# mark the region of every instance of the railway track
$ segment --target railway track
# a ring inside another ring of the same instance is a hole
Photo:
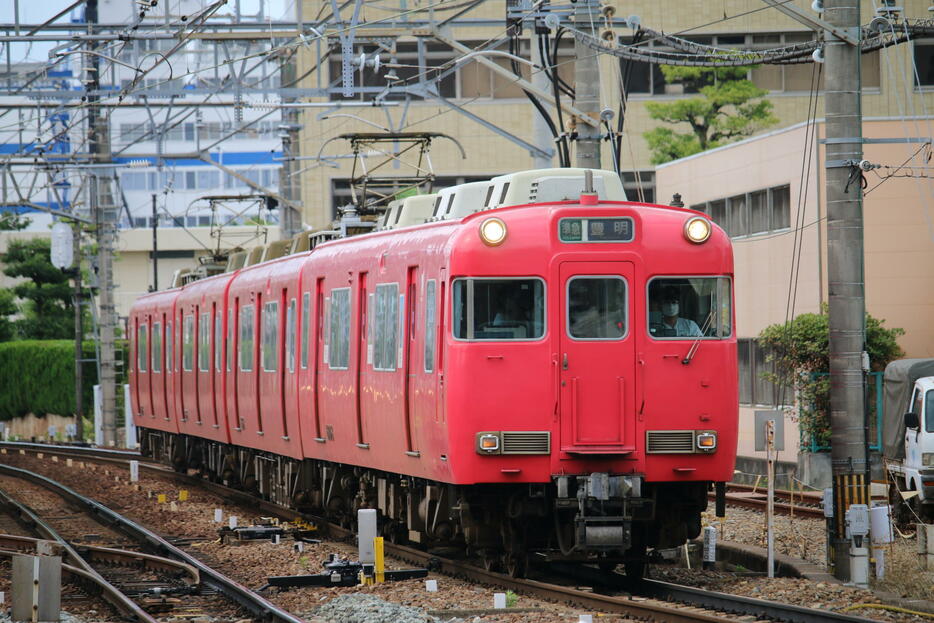
[[[124,562],[135,556],[135,560],[151,567],[172,568],[199,580],[198,585],[208,587],[208,591],[199,590],[198,593],[211,597],[214,592],[247,612],[256,620],[272,623],[305,623],[302,619],[276,606],[260,595],[216,571],[154,533],[95,501],[45,476],[23,469],[0,463],[0,474],[16,477],[39,485],[59,496],[68,503],[83,510],[102,524],[118,531],[138,543],[140,547],[159,554],[147,556],[105,548],[85,548],[85,554],[74,547],[49,524],[21,502],[6,496],[4,502],[21,514],[29,525],[37,526],[43,538],[59,542],[65,551],[69,566],[66,571],[70,573],[74,570],[81,578],[97,587],[107,601],[116,607],[119,612],[140,623],[159,623],[130,594],[140,594],[142,587],[137,583],[131,587],[126,586],[131,578],[124,575],[123,587],[116,586],[120,581],[110,582],[88,558]]]
[[[775,490],[774,495],[774,509],[777,514],[815,518],[824,518],[823,510],[821,506],[822,494],[815,492],[795,492],[784,490]],[[761,511],[765,511],[767,507],[767,493],[764,488],[732,483],[727,483],[726,504]],[[709,499],[714,500],[713,493]]]
[[[464,561],[441,558],[420,550],[387,542],[385,548],[387,554],[416,565],[429,567],[455,577],[553,601],[572,604],[602,612],[623,614],[634,618],[662,623],[723,623],[736,620],[737,616],[791,623],[871,623],[872,619],[716,592],[651,580],[644,580],[633,586],[623,575],[601,572],[594,568],[575,567],[571,575],[575,584],[587,583],[595,588],[591,591],[528,579],[519,579],[484,569]],[[349,530],[268,502],[195,476],[177,473],[161,465],[141,463],[139,467],[198,486],[221,496],[232,502],[248,505],[262,512],[286,520],[315,520],[325,535],[335,538],[350,538],[353,534]],[[41,452],[112,462],[130,461],[131,455],[115,456],[112,451],[97,455],[93,450],[18,444],[14,445],[0,444],[0,448],[20,449],[26,452]]]

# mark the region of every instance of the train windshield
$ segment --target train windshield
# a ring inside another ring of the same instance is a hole
[[[455,338],[471,340],[534,340],[543,337],[545,330],[545,301],[543,280],[536,278],[455,279],[453,290],[453,329]]]
[[[648,289],[648,329],[651,337],[659,339],[724,338],[731,336],[731,285],[728,277],[664,277],[651,280]]]

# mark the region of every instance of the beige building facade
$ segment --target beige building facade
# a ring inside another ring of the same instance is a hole
[[[754,410],[773,408],[781,402],[772,386],[757,376],[767,365],[754,340],[763,328],[802,313],[818,312],[827,299],[825,160],[823,120],[809,127],[803,123],[657,167],[658,193],[664,198],[680,192],[686,205],[708,212],[734,239],[736,324],[740,347],[741,456],[755,456],[752,421]],[[867,117],[862,131],[865,139],[896,141],[864,144],[864,158],[883,167],[864,173],[867,185],[864,203],[864,262],[867,311],[890,327],[904,328],[906,332],[898,341],[908,357],[934,357],[934,188],[927,163],[931,152],[930,137],[934,135],[934,117],[888,119]],[[793,410],[787,415],[785,460],[793,460],[798,436]]]
[[[438,86],[444,98],[392,96],[393,108],[303,109],[299,116],[302,157],[331,157],[329,163],[303,160],[301,178],[304,221],[310,226],[323,227],[333,218],[336,207],[350,198],[345,189],[353,164],[349,142],[335,137],[352,132],[375,132],[377,127],[406,132],[441,132],[456,138],[464,147],[466,158],[450,142],[435,141],[430,155],[438,186],[536,167],[531,152],[454,109],[459,108],[525,141],[550,147],[553,139],[536,140],[534,125],[535,110],[515,84],[472,59],[454,64],[459,54],[439,39],[454,39],[473,50],[485,41],[503,39],[506,1],[490,0],[458,17],[459,27],[442,26],[435,37],[431,29],[404,25],[428,19],[444,20],[458,12],[435,2],[433,10],[409,2],[408,13],[364,6],[361,20],[381,21],[379,31],[357,30],[355,54],[380,52],[382,69],[355,72],[355,83],[384,88],[389,69],[417,88],[417,77],[433,77],[432,67],[456,68]],[[636,15],[644,27],[723,47],[771,48],[813,39],[815,33],[775,9],[747,0],[701,1],[609,0],[617,18]],[[622,76],[629,74],[629,92],[620,163],[628,193],[636,199],[641,181],[647,200],[655,199],[651,154],[642,134],[659,123],[650,119],[645,104],[687,97],[679,85],[666,84],[658,68],[645,63],[627,64],[610,55],[600,55],[601,106],[618,111]],[[918,41],[863,55],[863,111],[866,116],[893,116],[934,109],[934,99],[928,91],[928,42]],[[823,96],[812,97],[811,84],[822,83],[822,66],[807,63],[791,65],[763,65],[749,71],[749,78],[768,91],[778,123],[762,132],[787,127],[807,118],[810,100],[816,99],[817,117],[823,114]],[[335,31],[327,39],[311,42],[299,56],[299,75],[307,74],[300,86],[333,89],[331,95],[313,101],[341,103],[340,48]],[[559,53],[559,74],[573,85],[573,38],[565,34]],[[327,16],[331,9],[329,0],[304,0],[303,11],[306,21]],[[929,1],[906,0],[903,14],[913,18],[927,17]],[[861,1],[862,21],[867,24],[875,15],[873,1]],[[612,28],[621,41],[630,42],[634,31],[619,23]],[[603,142],[602,168],[614,168],[609,142]],[[921,89],[915,88],[911,58],[918,58]],[[529,28],[524,28],[522,56],[529,58]],[[794,0],[798,7],[811,13],[810,0]],[[426,66],[418,67],[418,46],[423,48]],[[499,65],[509,68],[508,59],[491,57]],[[372,102],[375,92],[354,98]],[[642,40],[641,45],[655,47],[659,42]],[[328,60],[318,59],[331,46]],[[530,77],[529,68],[523,64],[523,75]],[[349,6],[342,17],[350,20]]]

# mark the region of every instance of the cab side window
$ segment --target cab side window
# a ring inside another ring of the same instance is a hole
[[[925,403],[925,412],[924,416],[925,428],[926,432],[934,432],[934,390],[929,390],[926,392]]]

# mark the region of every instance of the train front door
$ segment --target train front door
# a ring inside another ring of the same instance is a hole
[[[565,262],[560,265],[561,301],[560,312],[560,350],[557,361],[560,390],[560,444],[563,451],[580,454],[625,454],[635,449],[635,365],[633,331],[631,327],[633,266],[630,262]]]

